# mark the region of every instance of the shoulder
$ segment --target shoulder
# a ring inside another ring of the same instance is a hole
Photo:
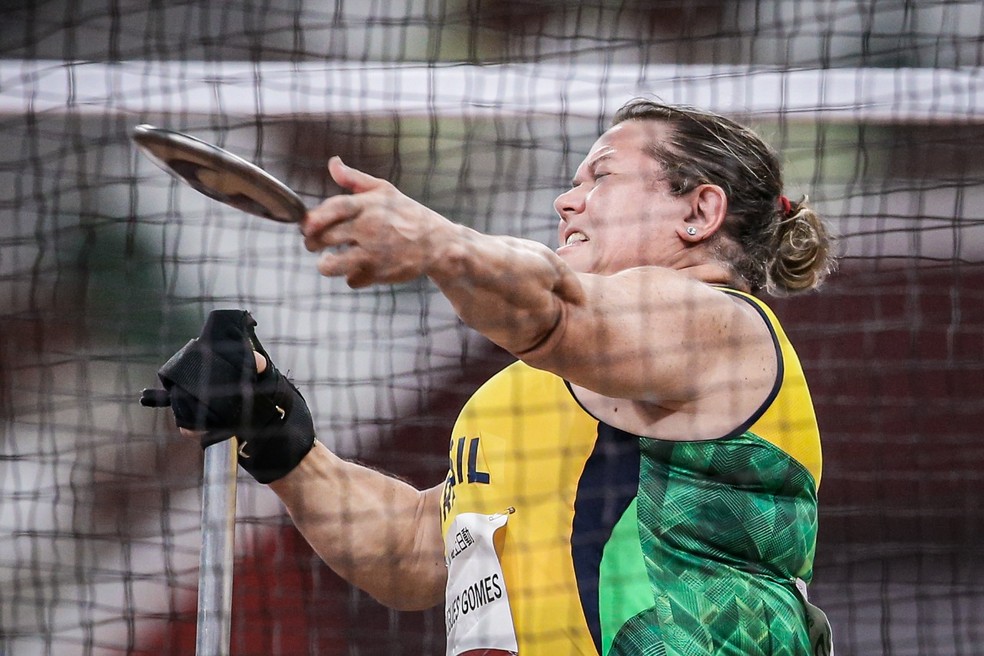
[[[769,355],[775,360],[770,331],[755,307],[717,287],[671,269],[659,267],[638,267],[610,275],[577,274],[583,290],[581,302],[565,305],[558,328],[538,352],[520,356],[533,366],[554,372],[578,386],[607,397],[663,404],[684,402],[708,395],[713,387]]]
[[[627,270],[605,281],[588,281],[599,286],[587,294],[591,298],[604,293],[620,300],[622,323],[633,342],[620,354],[633,364],[617,368],[621,380],[606,387],[593,385],[591,379],[573,381],[578,398],[588,410],[607,423],[638,435],[673,440],[715,439],[726,434],[756,412],[772,391],[781,365],[774,332],[774,316],[762,302],[745,293],[695,280],[675,271],[652,268]]]
[[[771,345],[771,317],[765,305],[750,295],[725,286],[706,283],[676,270],[659,267],[639,267],[608,276],[584,275],[582,279],[586,292],[585,314],[615,317],[617,325],[626,327],[637,326],[636,338],[641,342],[664,344],[663,355],[674,355],[665,349],[675,349],[676,354],[711,359],[717,354],[726,355],[732,347]],[[581,316],[588,326],[592,322]],[[579,317],[573,316],[570,321],[577,321]]]
[[[752,319],[748,327],[752,328],[761,323],[760,313],[753,309],[762,303],[750,295],[724,285],[705,282],[686,273],[665,267],[648,266],[629,269],[610,275],[578,274],[585,293],[585,304],[595,309],[608,307],[610,302],[620,302],[619,309],[634,308],[634,312],[641,317],[660,315],[671,319],[678,317],[683,320],[692,320],[696,318],[710,319],[711,323],[736,322],[740,325]]]

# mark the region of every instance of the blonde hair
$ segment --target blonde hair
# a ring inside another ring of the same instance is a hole
[[[827,276],[836,268],[836,260],[833,251],[834,241],[829,233],[826,225],[818,214],[806,204],[806,197],[792,205],[790,213],[777,221],[773,241],[776,245],[774,255],[768,263],[766,290],[775,293],[794,293],[819,287]]]

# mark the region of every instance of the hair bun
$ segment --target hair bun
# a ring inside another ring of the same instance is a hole
[[[789,215],[778,222],[775,237],[775,256],[769,268],[769,286],[772,291],[786,294],[817,288],[836,267],[834,252],[834,240],[817,213],[808,206],[805,198],[791,206]]]

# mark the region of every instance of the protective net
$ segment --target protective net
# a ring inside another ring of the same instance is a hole
[[[352,291],[341,281],[321,278],[294,229],[246,217],[184,188],[136,153],[128,139],[134,125],[148,123],[188,132],[257,162],[298,190],[310,206],[335,191],[324,171],[328,156],[338,154],[461,224],[553,243],[556,222],[551,203],[618,106],[638,94],[701,106],[751,123],[784,155],[789,196],[807,194],[841,237],[842,269],[819,294],[773,303],[803,360],[817,409],[826,450],[813,600],[829,614],[840,654],[984,654],[984,452],[980,444],[984,381],[984,99],[981,2],[768,0],[719,2],[401,0],[182,2],[3,2],[0,46],[0,654],[190,653],[193,646],[200,532],[201,450],[179,439],[168,416],[137,406],[139,389],[154,384],[156,368],[193,335],[210,309],[241,306],[253,312],[266,347],[306,394],[322,440],[337,451],[429,487],[446,477],[448,434],[461,403],[509,358],[463,327],[427,281]],[[269,490],[244,479],[239,489],[233,654],[430,654],[444,651],[444,611],[397,614],[343,583],[314,556]]]

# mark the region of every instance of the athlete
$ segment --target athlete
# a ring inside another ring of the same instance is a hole
[[[450,439],[450,470],[444,482],[424,491],[337,457],[316,439],[304,398],[276,371],[243,312],[213,316],[198,341],[180,352],[160,371],[179,425],[208,443],[238,435],[244,468],[279,494],[299,530],[330,567],[389,607],[422,610],[444,602],[449,654],[666,654],[672,656],[829,653],[829,633],[821,613],[806,601],[816,539],[821,457],[818,424],[800,363],[773,312],[756,296],[815,290],[835,266],[825,223],[806,205],[786,198],[777,154],[752,131],[714,113],[637,99],[622,107],[576,171],[571,187],[554,201],[559,220],[557,250],[527,240],[477,233],[409,199],[389,183],[331,159],[329,174],[348,194],[330,198],[309,212],[300,229],[324,276],[343,276],[352,288],[429,277],[466,323],[518,358],[479,389],[462,410]],[[215,401],[218,380],[233,391]]]

